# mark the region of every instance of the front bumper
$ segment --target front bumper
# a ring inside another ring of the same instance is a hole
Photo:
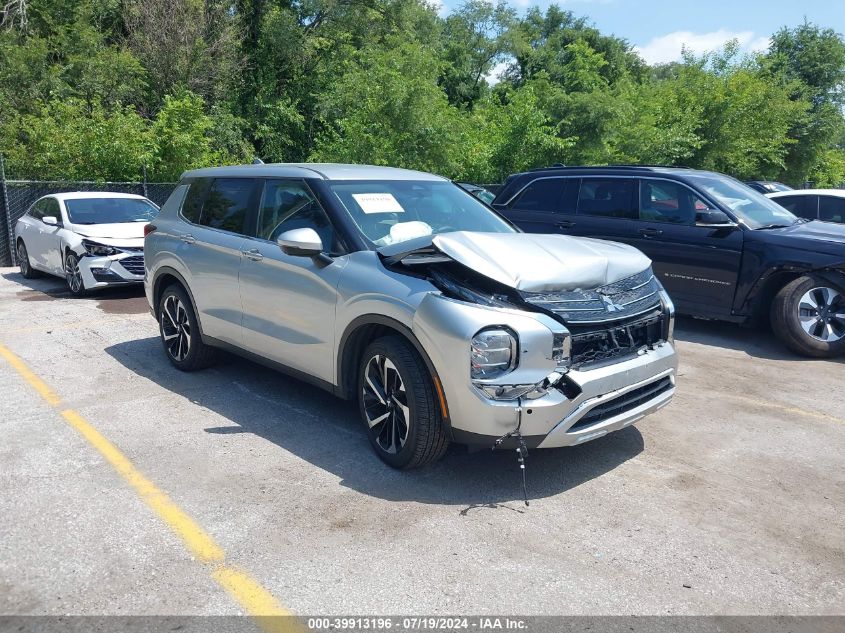
[[[85,289],[90,290],[109,286],[142,283],[144,279],[144,261],[143,252],[135,252],[127,253],[123,252],[118,254],[109,256],[96,256],[82,255],[79,260],[79,265]]]
[[[474,387],[468,376],[468,339],[483,326],[504,325],[519,333],[522,379],[513,381],[523,384],[536,383],[554,372],[554,363],[540,352],[551,345],[552,329],[561,327],[543,315],[509,310],[491,310],[443,299],[433,300],[421,306],[415,318],[415,332],[429,354],[443,384],[454,441],[475,445],[493,445],[494,441],[519,427],[529,447],[547,448],[576,445],[628,426],[667,405],[674,394],[677,355],[671,342],[662,342],[634,356],[591,369],[569,371],[539,398],[515,400],[492,400]],[[509,440],[502,447],[514,445]]]

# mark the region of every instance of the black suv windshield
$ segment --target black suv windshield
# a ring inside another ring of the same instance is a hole
[[[423,236],[454,231],[472,231],[502,233],[512,233],[518,231],[467,192],[452,183],[443,181],[338,181],[327,183],[330,189],[342,204],[364,236],[378,247],[402,242]]]
[[[148,222],[156,217],[159,209],[147,200],[135,198],[90,198],[86,199],[74,199],[64,200],[70,224],[90,224]]]
[[[768,198],[740,182],[728,177],[715,174],[685,174],[685,178],[691,181],[710,196],[729,208],[739,220],[752,229],[757,229],[791,225],[797,222],[799,218]]]

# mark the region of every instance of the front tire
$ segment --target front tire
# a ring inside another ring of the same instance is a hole
[[[388,336],[372,342],[364,352],[359,366],[357,390],[360,414],[367,428],[369,440],[379,458],[392,467],[399,469],[410,469],[433,463],[442,457],[449,445],[431,375],[419,354],[407,341],[396,336]]]
[[[821,277],[806,275],[794,280],[782,288],[775,297],[772,307],[771,320],[773,331],[791,350],[806,356],[824,358],[832,357],[845,353],[845,289],[837,287]]]
[[[65,272],[65,276],[70,292],[75,296],[80,297],[85,295],[86,291],[80,269],[79,264],[79,257],[72,251],[68,250],[65,255],[64,264]]]
[[[25,279],[32,279],[40,276],[40,272],[33,268],[30,262],[25,244],[22,239],[19,239],[17,245],[17,257],[21,274]]]
[[[203,342],[193,306],[187,293],[181,286],[171,285],[164,290],[159,301],[158,316],[161,340],[166,354],[171,364],[179,370],[188,372],[202,369],[212,364],[217,351]]]

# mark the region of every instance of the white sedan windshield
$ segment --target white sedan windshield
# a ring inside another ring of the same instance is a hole
[[[340,201],[364,236],[377,247],[397,243],[428,235],[456,231],[474,231],[500,233],[518,232],[513,227],[460,187],[445,181],[363,181],[333,182],[328,185]]]
[[[89,198],[85,199],[68,199],[64,201],[70,223],[87,225],[95,224],[138,222],[148,222],[156,217],[158,213],[158,208],[147,200],[138,198]]]

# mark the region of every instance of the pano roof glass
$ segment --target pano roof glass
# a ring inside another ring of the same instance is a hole
[[[452,183],[443,181],[407,181],[386,180],[382,181],[331,181],[328,186],[340,201],[364,236],[376,246],[385,246],[424,236],[455,231],[472,231],[502,233],[515,233],[515,229],[470,194]]]
[[[798,221],[797,217],[775,202],[740,182],[729,177],[713,174],[685,174],[685,177],[693,182],[705,192],[726,206],[748,227],[754,229],[791,225]]]

